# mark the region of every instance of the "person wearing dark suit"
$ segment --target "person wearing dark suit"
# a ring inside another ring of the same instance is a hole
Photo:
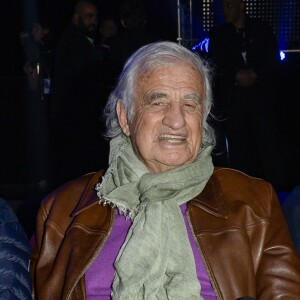
[[[67,26],[61,36],[56,49],[55,70],[54,75],[55,85],[50,117],[53,126],[52,153],[55,153],[52,165],[54,168],[51,173],[55,175],[53,180],[59,184],[84,172],[88,172],[105,165],[107,163],[101,160],[98,152],[101,147],[105,156],[105,151],[106,141],[101,138],[101,110],[104,104],[103,88],[102,84],[103,80],[103,72],[102,63],[105,57],[104,48],[95,46],[98,32],[97,25],[98,13],[95,5],[91,1],[81,0],[76,4],[71,23]],[[89,148],[86,159],[82,159],[82,154]]]
[[[227,153],[228,159],[220,163],[258,177],[269,179],[272,151],[268,151],[274,146],[270,131],[273,125],[272,114],[273,97],[272,92],[272,77],[278,65],[279,59],[279,52],[276,37],[271,27],[266,23],[256,18],[249,18],[245,12],[245,3],[241,0],[222,0],[223,14],[226,22],[210,30],[209,49],[208,54],[215,67],[215,82],[214,86],[215,104],[212,109],[216,119],[217,137],[220,147],[219,152]]]
[[[131,54],[142,46],[158,40],[159,38],[147,30],[146,26],[147,24],[147,10],[144,2],[140,0],[125,0],[119,8],[119,12],[121,27],[116,35],[115,35],[106,41],[110,49],[108,54],[110,69],[112,73],[111,78],[112,86],[121,71],[124,64]]]

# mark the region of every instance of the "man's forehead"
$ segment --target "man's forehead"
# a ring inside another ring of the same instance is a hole
[[[152,77],[153,73],[162,72],[167,72],[171,74],[176,71],[177,72],[183,68],[189,68],[191,73],[198,73],[201,78],[201,74],[196,65],[191,62],[182,60],[174,60],[173,62],[169,63],[162,63],[157,65],[150,68],[144,68],[143,66],[139,69],[138,74],[138,78],[141,79]]]
[[[81,12],[81,14],[93,14],[93,15],[97,14],[97,8],[93,5],[88,4],[84,6],[83,5]]]
[[[135,86],[137,91],[150,92],[158,93],[166,92],[167,87],[172,87],[172,90],[180,91],[186,93],[191,93],[197,91],[198,93],[202,91],[204,83],[202,75],[199,71],[193,64],[184,62],[183,64],[169,64],[163,65],[153,69],[147,71],[139,72]],[[183,71],[182,67],[185,68]]]

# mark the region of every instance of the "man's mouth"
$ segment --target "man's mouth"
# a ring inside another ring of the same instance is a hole
[[[169,143],[177,144],[178,143],[182,143],[186,141],[186,137],[178,135],[167,134],[163,134],[159,136],[159,140],[168,142]]]

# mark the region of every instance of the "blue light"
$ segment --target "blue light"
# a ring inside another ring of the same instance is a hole
[[[192,47],[192,49],[193,51],[197,49],[198,47],[202,53],[203,52],[208,53],[209,39],[210,38],[205,38],[205,39]]]
[[[280,57],[281,61],[285,59],[286,58],[286,54],[282,51],[280,51]]]

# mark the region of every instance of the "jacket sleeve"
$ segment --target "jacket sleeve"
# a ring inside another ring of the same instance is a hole
[[[257,283],[258,299],[299,299],[300,291],[300,281],[299,277],[300,273],[300,260],[296,252],[289,233],[288,227],[283,215],[281,207],[275,192],[271,187],[271,201],[268,203],[269,207],[267,208],[270,212],[270,218],[268,228],[265,233],[265,239],[263,252],[257,273]]]
[[[53,201],[53,199],[52,195],[48,195],[42,202],[38,211],[36,221],[36,230],[34,234],[31,239],[31,245],[32,249],[30,261],[30,269],[32,284],[32,289],[33,299],[35,299],[35,295],[36,275],[36,266],[40,255],[42,244],[42,240],[44,235],[44,231],[46,219]]]
[[[6,201],[0,198],[0,278],[1,276],[0,285],[0,299],[32,299],[31,294],[31,283],[29,271],[29,262],[31,249],[28,238],[13,210]]]
[[[66,183],[46,196],[42,201],[37,214],[36,223],[36,230],[31,240],[32,250],[30,264],[30,270],[33,287],[33,299],[65,299],[63,295],[63,290],[67,285],[63,278],[70,276],[66,272],[67,266],[71,260],[69,255],[71,250],[62,250],[64,247],[64,240],[67,235],[67,231],[74,218],[71,215],[83,195],[85,195],[86,189],[94,173],[90,173]],[[94,193],[94,183],[91,183],[90,190]],[[95,179],[97,183],[99,179],[96,175]],[[75,298],[79,300],[84,298]],[[62,258],[58,261],[58,257]]]

